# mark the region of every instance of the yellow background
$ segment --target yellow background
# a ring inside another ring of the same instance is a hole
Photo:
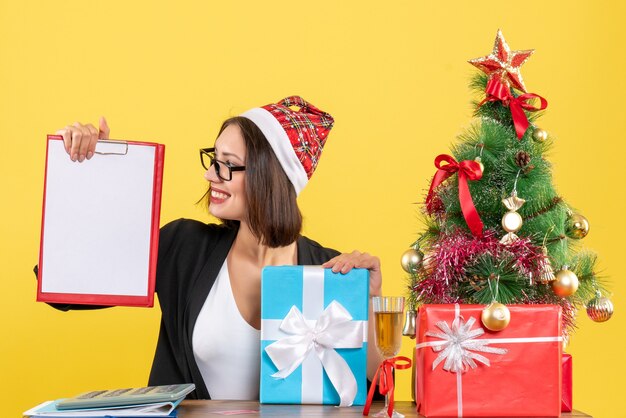
[[[551,156],[556,187],[568,202],[589,218],[592,230],[583,245],[600,253],[600,267],[611,283],[617,312],[609,323],[595,324],[580,312],[578,329],[568,349],[574,356],[574,407],[602,418],[624,417],[625,294],[623,244],[626,234],[623,160],[625,152],[624,72],[625,6],[615,1],[432,2],[416,1],[219,2],[215,1],[0,1],[0,295],[0,375],[3,416],[15,416],[39,402],[93,389],[144,385],[147,381],[159,324],[159,309],[118,308],[89,312],[59,312],[35,300],[36,282],[31,270],[38,257],[46,134],[77,120],[96,123],[98,115],[107,115],[114,137],[163,142],[167,147],[161,224],[180,217],[209,219],[194,203],[206,189],[196,149],[211,145],[223,118],[297,93],[334,115],[336,123],[315,176],[299,199],[305,218],[305,234],[328,246],[347,251],[356,248],[382,257],[385,294],[403,293],[406,280],[398,259],[419,232],[418,207],[434,171],[433,161],[470,122],[472,113],[468,82],[474,70],[465,60],[489,54],[497,29],[502,28],[511,49],[537,49],[522,71],[527,87],[549,99],[549,109],[539,124],[558,138]],[[399,372],[397,399],[409,400],[410,372]],[[412,340],[404,339],[403,354],[410,355]]]

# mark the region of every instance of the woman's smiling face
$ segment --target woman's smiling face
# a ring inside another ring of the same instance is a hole
[[[210,199],[209,212],[214,216],[221,219],[243,221],[247,212],[247,201],[245,187],[245,171],[232,171],[232,179],[228,181],[222,180],[216,173],[215,163],[205,172],[204,177],[210,184]],[[246,147],[241,129],[235,124],[230,124],[224,129],[215,142],[215,159],[219,161],[218,165],[237,166],[245,166],[246,156]],[[227,171],[226,167],[221,167],[221,173]]]

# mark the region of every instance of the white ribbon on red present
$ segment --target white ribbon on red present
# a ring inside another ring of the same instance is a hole
[[[455,317],[451,327],[444,321],[439,321],[436,325],[442,332],[427,331],[424,335],[439,338],[443,341],[427,343],[432,345],[434,351],[440,353],[433,363],[432,368],[435,369],[439,363],[445,360],[443,367],[444,370],[454,372],[461,372],[471,368],[473,369],[477,367],[476,361],[484,364],[490,366],[490,360],[477,352],[483,352],[504,355],[508,350],[501,348],[489,347],[490,340],[475,338],[484,334],[484,330],[481,328],[471,329],[475,322],[475,318],[471,317],[468,321],[464,323],[462,317]]]
[[[490,360],[477,352],[484,352],[502,355],[506,354],[506,349],[494,347],[489,347],[489,344],[553,342],[559,342],[563,340],[562,336],[554,337],[543,337],[480,339],[475,339],[485,333],[482,328],[471,329],[475,322],[473,316],[465,323],[460,314],[460,305],[455,303],[455,317],[450,327],[445,321],[436,322],[437,327],[444,332],[428,331],[424,335],[441,339],[440,340],[420,343],[416,345],[416,349],[432,347],[434,351],[440,353],[434,361],[432,366],[433,370],[444,360],[443,370],[456,373],[457,393],[457,416],[462,417],[463,410],[462,393],[462,372],[477,368],[476,360],[490,368]]]

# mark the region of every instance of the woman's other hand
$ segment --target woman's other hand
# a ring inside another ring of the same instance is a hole
[[[337,256],[323,264],[322,267],[327,268],[331,268],[333,272],[340,272],[344,274],[355,268],[365,268],[369,270],[369,288],[370,296],[382,296],[382,278],[380,262],[379,258],[366,253],[362,253],[358,251],[354,251],[351,253],[344,253]],[[383,359],[375,344],[368,344],[367,353],[367,379],[373,380],[376,372]],[[371,302],[370,300],[368,311],[369,311],[368,332],[368,341],[375,341],[375,332],[374,315]]]
[[[333,258],[322,265],[325,268],[331,268],[333,272],[345,274],[354,268],[364,268],[369,270],[370,276],[370,296],[380,296],[382,293],[382,277],[380,259],[367,253],[362,253],[358,251],[354,251],[351,253],[343,253]]]
[[[104,117],[100,117],[99,122],[99,128],[97,129],[91,124],[84,125],[78,122],[57,131],[56,134],[63,136],[64,146],[66,151],[70,156],[70,160],[75,161],[82,162],[86,159],[91,159],[94,155],[97,142],[100,139],[109,139],[110,130]]]

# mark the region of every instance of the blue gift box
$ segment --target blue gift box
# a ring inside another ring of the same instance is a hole
[[[334,273],[330,270],[315,266],[272,266],[263,268],[261,294],[261,344],[260,403],[303,404],[364,405],[367,393],[366,385],[369,273],[366,269],[353,269],[347,274]]]

